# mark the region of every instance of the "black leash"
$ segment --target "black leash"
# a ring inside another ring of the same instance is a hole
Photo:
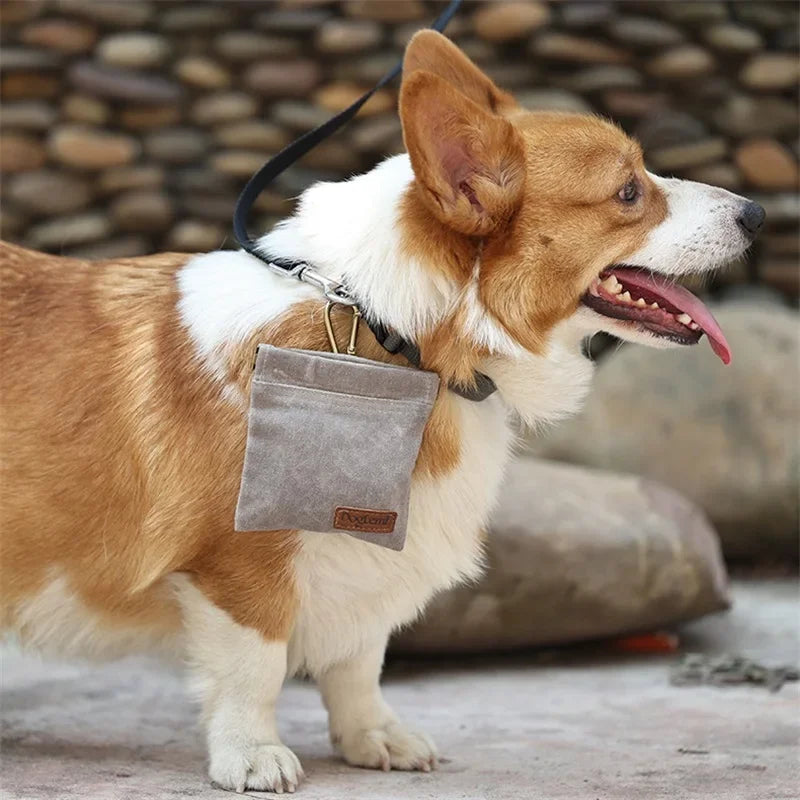
[[[256,241],[249,236],[246,225],[247,216],[260,193],[277,177],[322,141],[332,135],[354,118],[363,105],[377,92],[402,72],[402,58],[398,64],[382,77],[377,84],[348,107],[324,123],[300,136],[263,165],[250,179],[237,200],[233,218],[233,231],[238,242],[245,251],[259,259],[274,272],[317,286],[331,302],[352,306],[357,304],[341,284],[322,275],[306,262],[273,257],[260,251]],[[391,332],[378,321],[370,319],[367,308],[364,318],[380,345],[390,353],[399,353],[415,366],[420,367],[420,352],[416,345]],[[485,399],[497,389],[489,376],[476,372],[474,376],[474,388],[451,384],[450,389],[469,400],[478,401]],[[463,0],[452,0],[431,26],[432,30],[443,31]]]

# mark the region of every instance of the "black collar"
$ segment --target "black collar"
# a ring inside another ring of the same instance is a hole
[[[372,314],[368,305],[357,298],[353,298],[361,313],[364,321],[370,329],[379,345],[389,353],[402,355],[414,367],[421,368],[421,356],[419,348],[415,343],[406,339],[385,325]],[[475,402],[483,401],[498,389],[490,377],[478,371],[474,371],[471,386],[452,382],[448,384],[448,389],[468,400]],[[279,258],[260,251],[254,254],[274,271],[302,279],[302,273],[309,267],[308,262]],[[333,282],[335,287],[341,287],[339,283]]]

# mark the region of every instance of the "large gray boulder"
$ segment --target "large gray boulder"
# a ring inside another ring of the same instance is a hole
[[[796,312],[774,304],[735,303],[714,310],[731,346],[734,360],[725,368],[704,341],[690,349],[659,351],[628,345],[601,362],[585,409],[579,416],[540,439],[530,439],[528,451],[542,457],[637,474],[659,480],[689,496],[706,511],[719,532],[727,558],[782,557],[795,561],[798,553],[800,441],[800,320]]]
[[[653,629],[727,608],[726,575],[715,533],[699,509],[677,493],[650,480],[522,458],[512,464],[488,533],[488,572],[478,585],[462,587],[436,597],[420,622],[394,639],[395,652],[477,652],[556,644]]]

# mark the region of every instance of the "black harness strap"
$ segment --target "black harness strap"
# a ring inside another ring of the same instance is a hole
[[[249,236],[246,225],[247,216],[253,204],[261,192],[278,176],[322,141],[333,134],[355,117],[363,105],[378,91],[394,79],[402,70],[402,60],[379,80],[377,84],[348,107],[324,123],[307,132],[288,145],[267,162],[251,177],[238,198],[233,217],[233,231],[238,242],[243,249],[269,266],[273,271],[284,272],[287,277],[301,277],[304,269],[310,266],[306,262],[289,260],[273,257],[260,251],[256,241]],[[389,352],[402,354],[415,366],[420,366],[420,352],[416,345],[389,331],[378,321],[371,319],[368,309],[363,309],[364,318],[381,346]],[[492,394],[497,388],[488,376],[475,372],[473,386],[450,385],[450,389],[466,399],[480,401]],[[432,30],[443,31],[461,4],[462,0],[452,0],[431,26]]]

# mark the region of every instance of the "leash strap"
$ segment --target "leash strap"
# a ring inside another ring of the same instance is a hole
[[[402,72],[402,58],[377,84],[348,107],[317,127],[307,132],[288,145],[268,161],[251,177],[238,198],[233,217],[233,232],[240,246],[247,252],[260,260],[273,272],[317,286],[330,301],[344,305],[355,306],[356,302],[341,284],[321,274],[306,262],[275,258],[260,251],[256,241],[249,236],[246,225],[247,216],[260,193],[277,177],[317,145],[351,121],[366,102],[377,92]],[[381,346],[389,352],[402,354],[415,366],[420,367],[420,352],[416,345],[390,332],[382,324],[370,319],[367,311],[365,320]],[[475,387],[449,386],[453,391],[469,400],[482,401],[497,389],[488,376],[475,372]],[[452,0],[430,27],[439,32],[443,31],[458,9],[463,0]]]

